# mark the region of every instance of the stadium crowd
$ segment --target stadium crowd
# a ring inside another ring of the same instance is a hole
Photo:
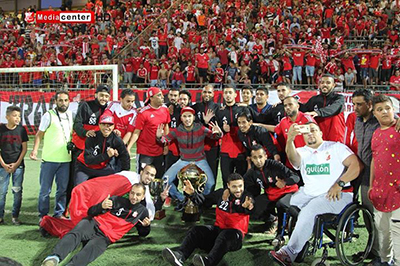
[[[96,21],[95,25],[79,24],[29,24],[25,20],[25,11],[35,12],[35,6],[18,14],[10,15],[1,14],[0,35],[0,67],[14,67],[119,64],[121,80],[126,85],[133,83],[143,83],[165,87],[191,87],[190,83],[241,84],[260,84],[292,81],[305,87],[317,84],[322,74],[327,73],[334,75],[340,88],[350,88],[357,84],[370,84],[390,86],[392,90],[399,90],[400,72],[395,72],[400,66],[398,33],[400,8],[397,1],[277,1],[196,1],[176,2],[173,12],[164,12],[170,5],[170,1],[113,1],[109,2],[88,0],[83,10],[91,10],[98,14],[109,14],[110,21]],[[74,73],[22,73],[18,75],[2,75],[2,82],[8,84],[41,85],[67,82],[74,86],[88,87],[94,82],[93,71]],[[128,46],[120,56],[115,56],[135,38],[134,45]]]

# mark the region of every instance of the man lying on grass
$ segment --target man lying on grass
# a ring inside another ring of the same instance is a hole
[[[76,249],[82,241],[86,243],[83,247],[71,260],[68,264],[70,266],[74,265],[81,266],[87,265],[101,255],[107,248],[110,244],[120,239],[135,226],[140,236],[147,236],[150,232],[150,221],[148,211],[141,203],[145,196],[145,185],[137,183],[132,186],[128,199],[120,196],[109,196],[103,201],[91,207],[88,211],[88,217],[80,221],[73,230],[72,230],[61,239],[55,247],[51,256],[49,256],[43,261],[42,266],[56,266],[61,261],[66,258],[68,254]]]

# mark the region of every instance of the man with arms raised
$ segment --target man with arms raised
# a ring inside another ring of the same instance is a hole
[[[195,111],[196,118],[196,122],[200,122],[207,128],[210,121],[215,122],[215,112],[219,109],[219,105],[214,102],[214,89],[213,85],[209,84],[203,88],[202,93],[202,101],[197,103],[192,106]],[[217,175],[219,159],[219,140],[211,139],[206,137],[204,146],[205,150],[206,158],[209,165],[212,170],[215,178]]]

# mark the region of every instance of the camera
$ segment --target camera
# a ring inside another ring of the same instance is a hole
[[[74,143],[70,141],[67,143],[67,150],[70,152],[72,152],[75,148],[76,147]]]

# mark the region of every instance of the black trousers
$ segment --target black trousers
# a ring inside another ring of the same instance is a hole
[[[165,157],[165,172],[176,162],[179,160],[180,156],[176,156],[170,151],[168,151],[168,153]]]
[[[267,221],[270,216],[270,214],[275,213],[275,208],[277,209],[278,223],[278,233],[281,230],[283,222],[283,216],[284,214],[290,206],[290,200],[293,193],[286,194],[277,201],[269,201],[268,197],[265,193],[255,197],[254,209],[251,215],[251,220],[262,220]]]
[[[228,187],[227,186],[227,180],[229,175],[234,172],[238,173],[243,176],[246,173],[247,169],[247,162],[244,154],[240,154],[237,158],[230,158],[228,154],[226,153],[222,153],[220,154],[221,162],[221,170],[224,188]]]
[[[94,219],[89,220],[87,219],[83,219],[68,233],[61,239],[53,250],[53,254],[58,256],[62,261],[66,256],[77,248],[81,242],[87,242],[84,246],[71,260],[68,265],[74,265],[81,266],[86,265],[93,261],[103,253],[111,242],[103,233],[98,227]]]
[[[147,164],[153,164],[157,171],[156,176],[156,178],[161,179],[162,179],[163,176],[165,171],[164,164],[164,155],[156,156],[150,156],[139,154],[138,155],[138,165],[137,163],[138,173],[140,173]]]
[[[78,157],[82,152],[83,151],[77,148],[74,148],[71,152],[71,153],[70,174],[67,189],[67,199],[66,206],[68,206],[71,198],[71,194],[73,189],[75,185],[75,179],[77,160]]]
[[[240,250],[242,246],[243,237],[242,233],[236,229],[221,229],[218,227],[211,225],[204,226],[196,226],[190,229],[178,250],[182,252],[186,260],[190,256],[197,247],[207,252],[209,252],[207,256],[211,265],[217,265],[221,261],[223,257],[227,252]]]
[[[205,151],[206,159],[213,173],[215,181],[217,178],[218,173],[219,155],[219,151],[220,147],[218,146],[213,146],[209,151]]]

